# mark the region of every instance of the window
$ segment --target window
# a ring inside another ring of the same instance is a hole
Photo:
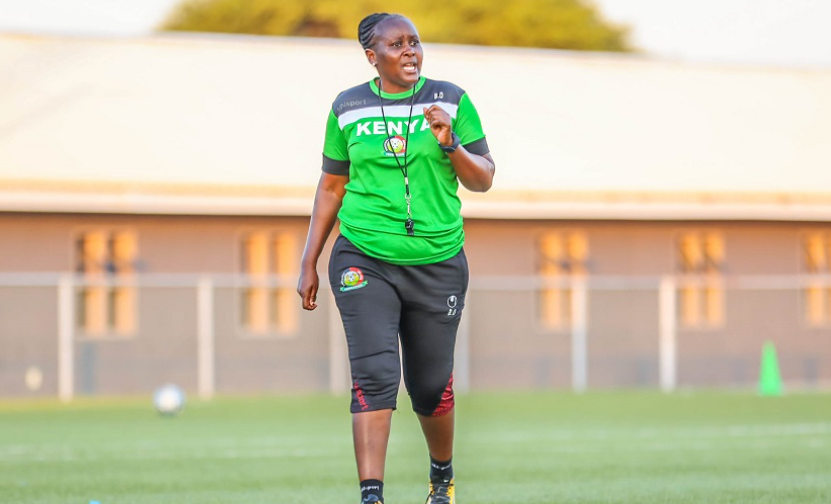
[[[724,324],[724,307],[723,268],[725,256],[723,239],[719,234],[710,232],[691,232],[681,235],[677,243],[678,265],[678,273],[682,276],[679,289],[679,297],[680,319],[682,326],[689,328],[714,328]]]
[[[550,330],[567,329],[571,324],[572,293],[571,282],[575,277],[584,276],[587,272],[586,264],[588,255],[588,245],[586,237],[582,232],[565,232],[547,233],[540,237],[538,246],[539,256],[539,273],[544,283],[539,295],[539,318],[543,327]]]
[[[127,231],[96,230],[81,233],[76,240],[76,270],[81,275],[82,285],[77,292],[77,325],[87,336],[118,335],[122,336],[134,333],[137,325],[136,312],[136,288],[130,284],[134,275],[137,256],[137,241],[134,233]]]
[[[295,330],[297,325],[296,293],[294,287],[285,284],[293,279],[297,262],[295,254],[296,242],[292,234],[267,231],[247,232],[241,240],[241,271],[246,277],[248,284],[241,292],[241,324],[249,333],[256,335],[281,334],[285,335]]]
[[[811,326],[824,326],[831,325],[831,287],[828,282],[829,268],[829,261],[831,249],[831,233],[814,232],[806,234],[803,238],[804,258],[804,271],[808,274],[809,279],[803,293],[804,303],[804,314],[806,322]],[[825,282],[821,278],[825,276]]]

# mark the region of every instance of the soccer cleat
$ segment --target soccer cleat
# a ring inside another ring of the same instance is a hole
[[[454,478],[448,481],[442,480],[430,481],[429,493],[425,504],[455,504],[454,487]]]
[[[361,504],[383,504],[383,501],[379,499],[378,495],[370,494],[364,499],[362,499]]]

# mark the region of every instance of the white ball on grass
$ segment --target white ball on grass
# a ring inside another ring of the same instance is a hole
[[[185,395],[181,388],[173,384],[167,384],[157,389],[153,396],[153,404],[158,413],[165,416],[173,416],[181,412],[185,404]]]

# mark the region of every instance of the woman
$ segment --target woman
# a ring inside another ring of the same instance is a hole
[[[468,283],[467,262],[463,251],[464,233],[457,190],[459,181],[469,190],[486,192],[491,186],[495,170],[477,112],[463,90],[451,83],[426,79],[420,75],[423,54],[416,27],[403,15],[372,14],[361,21],[358,35],[369,63],[377,69],[378,78],[342,92],[332,105],[327,124],[321,177],[317,188],[298,287],[304,310],[315,310],[318,287],[317,262],[337,217],[340,221],[340,235],[334,244],[329,265],[329,278],[346,333],[352,380],[353,437],[363,504],[383,502],[384,469],[392,415],[400,381],[399,340],[402,349],[404,380],[423,430],[431,460],[428,504],[454,504],[454,486],[452,462],[454,433],[453,352]]]

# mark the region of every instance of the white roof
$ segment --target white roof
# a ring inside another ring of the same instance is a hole
[[[325,120],[336,93],[373,77],[357,41],[196,35],[129,39],[35,37],[0,34],[0,97],[0,210],[193,213],[269,213],[308,214],[319,173]],[[454,82],[466,89],[479,110],[497,166],[494,190],[486,195],[464,194],[466,215],[483,217],[626,218],[738,218],[831,219],[831,70],[782,69],[688,64],[627,56],[543,50],[426,45],[424,75]]]

